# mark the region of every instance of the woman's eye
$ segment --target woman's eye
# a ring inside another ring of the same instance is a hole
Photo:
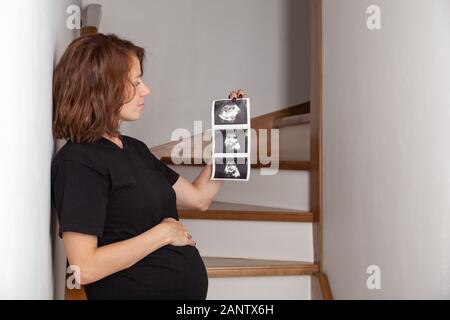
[[[135,82],[131,83],[134,84],[132,85],[136,87],[140,85],[142,81],[141,82],[141,78],[138,78]]]

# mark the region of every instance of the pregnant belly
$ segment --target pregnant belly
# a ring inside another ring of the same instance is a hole
[[[177,247],[169,245],[154,252],[130,268],[117,273],[90,285],[86,286],[86,292],[89,299],[143,299],[156,300],[161,299],[172,300],[176,300],[180,299],[187,300],[193,299],[198,300],[202,300],[206,299],[208,284],[208,279],[206,269],[198,251],[195,247]]]

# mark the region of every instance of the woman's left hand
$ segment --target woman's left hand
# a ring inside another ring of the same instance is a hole
[[[240,89],[239,90],[230,92],[229,97],[229,99],[234,100],[239,99],[246,98],[248,97],[244,90]]]

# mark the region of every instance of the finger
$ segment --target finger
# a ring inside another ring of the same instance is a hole
[[[196,246],[196,242],[194,240],[190,239],[189,239],[187,243],[189,246]]]
[[[237,92],[236,91],[232,91],[230,92],[228,97],[231,98],[233,97],[231,96],[237,96]]]
[[[241,99],[245,97],[246,95],[244,91],[244,90],[241,89],[237,91],[237,95],[239,99]]]
[[[232,91],[229,96],[229,99],[234,100],[236,100],[237,99],[238,95],[236,91]]]

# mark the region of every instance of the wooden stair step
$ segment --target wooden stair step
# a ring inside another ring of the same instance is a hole
[[[183,208],[178,208],[179,215],[181,219],[191,219],[214,220],[226,220],[249,221],[266,221],[289,222],[313,222],[313,214],[310,212],[306,212],[287,209],[259,206],[220,202],[213,202],[207,211],[194,210]]]
[[[84,286],[80,286],[82,287],[79,289],[68,289],[66,285],[65,291],[65,295],[64,300],[87,300],[86,292]]]
[[[310,161],[284,160],[280,160],[278,163],[278,168],[281,170],[310,171]],[[205,166],[207,163],[203,160],[192,158],[177,158],[173,159],[173,161],[171,157],[160,157],[162,162],[168,165],[193,166]],[[257,163],[255,164],[251,164],[251,168],[254,169],[265,168],[276,167],[276,163],[266,164]],[[183,159],[187,163],[181,163]]]
[[[282,276],[296,276],[313,275],[319,271],[318,265],[310,262],[292,261],[266,260],[235,258],[212,257],[203,257],[203,260],[206,266],[209,278],[242,277]]]

